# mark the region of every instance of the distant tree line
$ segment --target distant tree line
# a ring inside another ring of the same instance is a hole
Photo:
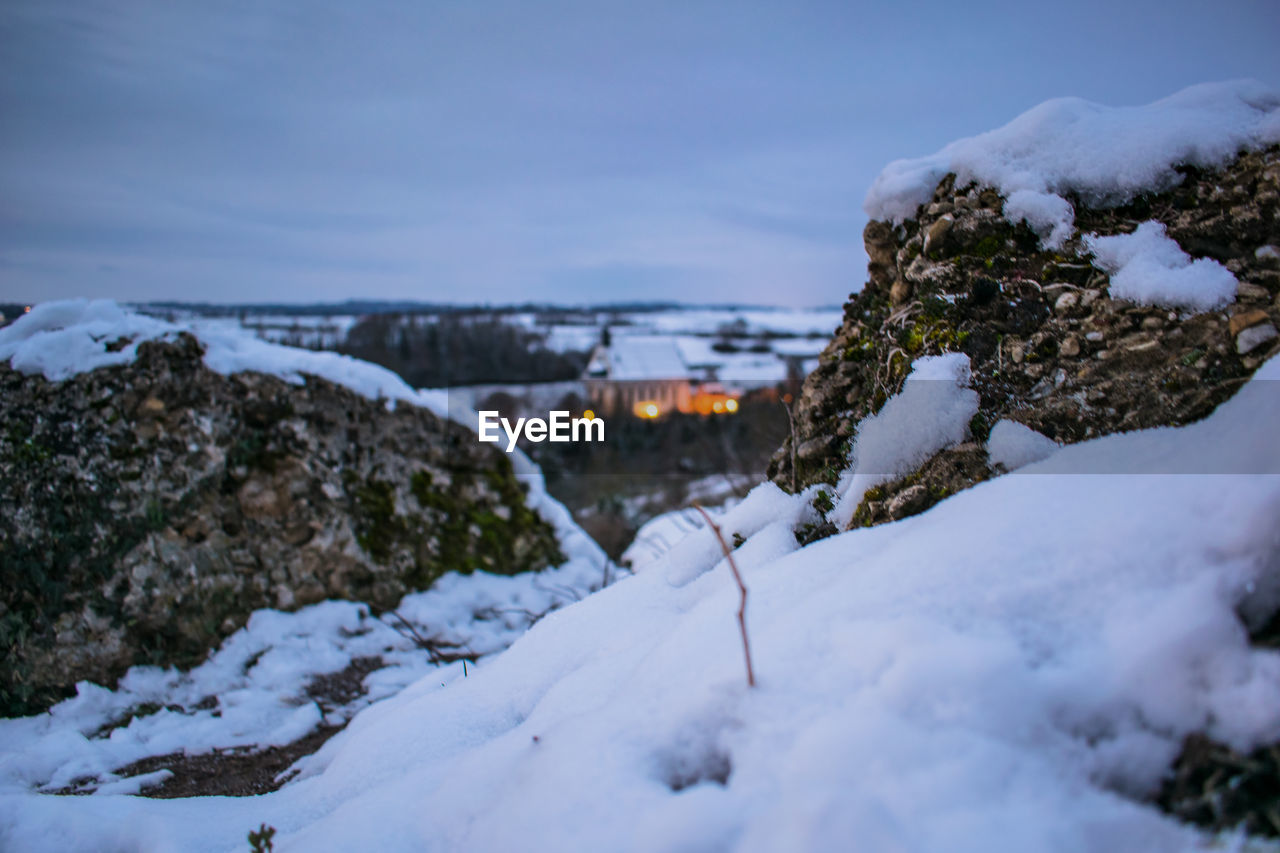
[[[428,316],[378,314],[363,317],[349,332],[339,351],[390,368],[413,387],[441,387],[479,384],[560,381],[578,378],[586,362],[587,352],[557,352],[546,348],[544,334],[505,321],[493,315],[442,315]]]

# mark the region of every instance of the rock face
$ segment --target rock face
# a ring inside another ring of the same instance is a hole
[[[258,373],[222,376],[203,365],[201,343],[185,334],[175,342],[145,342],[133,364],[85,373],[56,384],[0,366],[0,556],[5,580],[0,590],[0,715],[30,713],[45,707],[82,679],[110,684],[131,664],[191,665],[261,607],[290,610],[331,597],[362,601],[382,610],[451,570],[516,573],[563,560],[552,528],[526,506],[523,490],[505,455],[477,442],[466,429],[409,404],[394,409],[314,376],[301,387]]]
[[[1119,431],[1196,421],[1234,393],[1263,360],[1280,348],[1280,147],[1244,154],[1216,173],[1183,168],[1184,181],[1169,192],[1139,196],[1121,208],[1089,209],[1074,197],[1076,232],[1060,250],[1046,250],[1026,223],[1011,225],[1002,212],[1004,200],[995,190],[975,185],[958,187],[950,174],[939,183],[931,200],[900,226],[873,220],[863,234],[870,261],[868,283],[846,303],[843,323],[795,402],[795,434],[773,458],[769,475],[779,486],[795,490],[816,483],[833,483],[848,463],[855,426],[899,390],[914,358],[956,351],[968,354],[982,407],[969,426],[973,440],[941,452],[908,477],[870,490],[854,515],[853,524],[875,524],[923,511],[942,497],[994,475],[982,444],[996,421],[1010,418],[1064,444]],[[1193,314],[1111,298],[1108,275],[1096,267],[1081,235],[1130,233],[1147,220],[1158,220],[1187,254],[1219,261],[1240,281],[1235,302],[1222,311]]]

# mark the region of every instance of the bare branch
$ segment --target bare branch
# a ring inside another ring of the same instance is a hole
[[[695,502],[693,506],[703,517],[711,528],[720,544],[731,569],[735,581],[740,591],[740,605],[737,616],[742,636],[747,676],[748,687],[754,687],[755,683],[745,619],[745,612],[748,592],[742,579],[731,549],[725,539],[720,528],[712,519],[705,509]]]

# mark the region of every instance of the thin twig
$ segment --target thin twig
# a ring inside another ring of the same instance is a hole
[[[731,550],[726,541],[719,527],[699,504],[694,503],[693,507],[698,510],[711,528],[720,544],[731,570],[740,592],[740,605],[737,616],[742,636],[747,676],[748,687],[754,687],[755,683],[745,619],[745,612],[748,593],[737,566]]]
[[[781,401],[788,417],[790,432],[790,457],[791,465],[790,480],[791,492],[794,494],[797,490],[796,480],[797,474],[797,436],[793,414],[790,406],[785,401]]]
[[[394,609],[388,611],[391,615],[395,616],[410,633],[415,643],[418,647],[426,649],[430,647],[430,641],[422,637],[413,625],[409,622]],[[393,629],[405,636],[404,632],[392,624]]]
[[[566,586],[549,582],[545,585],[536,578],[534,578],[532,584],[535,588],[552,595],[559,595],[574,601],[581,601],[581,596],[576,590]]]

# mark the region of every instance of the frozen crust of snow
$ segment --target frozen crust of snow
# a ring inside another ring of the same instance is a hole
[[[1073,192],[1091,206],[1120,204],[1143,192],[1164,190],[1180,181],[1173,167],[1184,164],[1205,168],[1220,167],[1242,149],[1255,149],[1280,141],[1280,93],[1252,79],[1193,86],[1144,106],[1108,107],[1077,98],[1053,99],[1034,107],[999,129],[953,142],[931,156],[891,162],[873,182],[863,206],[870,218],[898,223],[915,216],[918,207],[929,201],[937,184],[948,173],[956,173],[958,188],[972,181],[995,188],[1006,197],[1005,215],[1013,223],[1025,218],[1050,248],[1070,237],[1074,215],[1064,196]]]
[[[1204,311],[1220,308],[1234,301],[1239,283],[1232,273],[1216,261],[1206,258],[1192,260],[1167,234],[1164,224],[1154,220],[1141,223],[1133,233],[1110,236],[1085,235],[1085,245],[1095,255],[1095,265],[1111,274],[1109,289],[1111,296],[1143,304]]]

